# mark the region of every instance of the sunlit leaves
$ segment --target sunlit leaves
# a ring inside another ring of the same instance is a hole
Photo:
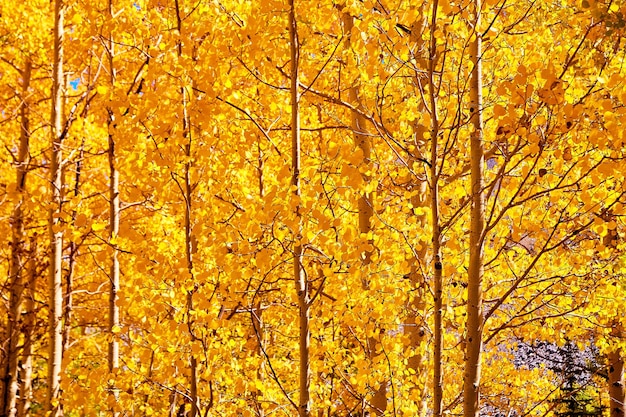
[[[113,1],[115,20],[102,19],[105,2],[69,2],[67,117],[73,112],[68,131],[65,199],[58,227],[77,245],[70,347],[65,354],[64,408],[73,412],[109,409],[112,385],[119,389],[119,407],[156,416],[167,412],[174,391],[187,392],[189,353],[198,357],[202,405],[217,414],[292,412],[287,398],[296,388],[296,303],[290,275],[294,244],[302,244],[311,294],[314,410],[344,415],[370,399],[381,380],[394,384],[395,410],[417,415],[429,393],[424,374],[411,373],[406,363],[416,354],[428,356],[433,318],[429,270],[432,224],[428,203],[431,132],[430,94],[435,94],[439,111],[441,153],[434,157],[440,173],[444,272],[445,380],[444,401],[455,414],[461,374],[469,216],[468,148],[469,128],[468,76],[471,69],[467,46],[472,33],[467,2],[440,2],[435,30],[430,27],[430,7],[400,2],[351,1],[340,4],[298,2],[303,130],[302,195],[296,199],[290,189],[289,72],[285,6],[281,1],[180,3],[183,14],[180,32],[173,2],[139,0],[128,5]],[[484,101],[488,220],[485,293],[487,311],[502,300],[486,321],[485,395],[490,405],[522,414],[541,403],[554,377],[541,369],[516,369],[511,363],[514,338],[563,341],[565,331],[571,339],[594,340],[603,352],[614,345],[606,326],[623,306],[623,200],[624,78],[620,42],[622,5],[588,1],[572,13],[572,3],[515,1],[484,3]],[[30,168],[24,209],[28,217],[28,235],[42,247],[48,207],[47,174],[50,36],[49,4],[30,1],[2,8],[0,39],[2,43],[2,157],[0,213],[7,220],[16,198],[13,157],[20,127],[17,116],[24,102],[32,111]],[[120,341],[123,365],[113,376],[106,373],[106,289],[110,254],[119,248],[123,279],[119,299],[123,322],[114,332]],[[108,164],[105,153],[109,134],[115,135],[123,213],[119,236],[108,239]],[[192,189],[193,271],[186,269],[183,187],[187,165]],[[368,164],[354,142],[351,120],[355,109],[367,120],[362,132],[371,136],[374,151]],[[364,193],[375,194],[371,234],[359,233],[356,201]],[[17,93],[26,56],[34,60],[34,81],[25,102]],[[424,339],[415,345],[404,332],[409,308],[424,324]],[[110,85],[105,38],[115,32],[115,85]],[[435,36],[435,91],[431,92],[426,78],[431,36]],[[43,318],[44,266],[38,253],[38,317]],[[9,259],[9,221],[0,222],[3,259]],[[411,264],[425,274],[421,287],[410,282]],[[355,27],[345,32],[341,13],[352,14]],[[296,206],[304,217],[303,233],[297,234]],[[350,103],[347,90],[359,86],[359,100]],[[361,267],[362,253],[372,252],[372,265]],[[43,328],[38,330],[37,349],[44,353]],[[539,381],[533,389],[520,389],[528,379]],[[191,292],[194,309],[185,310]],[[107,125],[109,110],[116,122]]]

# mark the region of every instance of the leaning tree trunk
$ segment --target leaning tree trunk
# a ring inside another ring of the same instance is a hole
[[[470,255],[468,271],[468,290],[466,336],[466,359],[464,375],[464,417],[478,417],[479,413],[480,397],[481,359],[483,323],[482,301],[482,286],[484,267],[484,230],[485,232],[483,183],[484,167],[483,129],[482,100],[481,29],[481,0],[474,0],[475,21],[473,26],[472,41],[470,45],[470,57],[473,64],[470,88],[470,114],[472,131],[470,141],[471,198]]]
[[[310,304],[307,281],[303,263],[303,247],[299,241],[302,233],[303,224],[301,212],[301,205],[297,204],[295,211],[298,226],[294,238],[293,276],[298,300],[299,318],[299,396],[298,411],[300,417],[310,417],[310,358],[309,354],[310,346],[309,310]],[[291,67],[291,127],[292,149],[292,174],[291,183],[296,200],[301,196],[300,172],[301,166],[300,108],[299,79],[299,44],[294,0],[289,0],[289,28]]]
[[[18,365],[19,359],[18,348],[20,336],[20,320],[22,309],[24,286],[23,281],[25,252],[24,219],[23,206],[28,164],[30,134],[28,101],[27,97],[31,76],[32,63],[28,60],[22,74],[22,102],[20,118],[21,130],[16,175],[16,189],[17,197],[12,217],[12,236],[10,270],[10,304],[7,330],[8,336],[7,362],[3,372],[2,405],[3,403],[2,416],[14,417],[17,412],[18,372]]]
[[[55,0],[54,43],[51,126],[52,155],[50,164],[51,180],[51,206],[49,218],[49,231],[51,244],[50,257],[49,300],[49,336],[48,383],[46,409],[52,417],[60,416],[62,413],[59,401],[62,358],[62,339],[63,335],[62,322],[62,263],[63,235],[60,222],[62,207],[62,190],[63,154],[62,150],[64,135],[62,123],[62,106],[63,66],[63,40],[64,30],[63,26],[64,10],[63,0]]]

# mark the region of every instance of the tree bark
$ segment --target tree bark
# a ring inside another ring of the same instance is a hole
[[[192,218],[192,189],[190,172],[191,166],[191,162],[185,162],[185,182],[184,187],[185,211],[185,219],[186,261],[188,273],[193,281],[193,257],[195,237],[193,235]],[[190,395],[192,404],[190,414],[191,417],[195,417],[199,414],[200,408],[198,389],[197,362],[196,356],[192,353],[190,355]],[[185,152],[188,161],[191,159],[191,143],[192,139],[189,130],[189,123],[187,109],[187,100],[183,98],[185,131],[188,137],[188,141],[185,147]],[[194,309],[193,302],[193,290],[189,290],[187,296],[187,305],[188,315]],[[188,316],[188,328],[192,342],[196,339],[192,326],[191,316]],[[182,89],[184,98],[186,90]]]
[[[71,340],[71,325],[73,305],[73,284],[76,264],[76,260],[78,245],[74,242],[70,242],[69,247],[68,269],[64,279],[65,283],[65,288],[63,306],[62,308],[63,312],[63,322],[62,351],[66,352],[69,347]]]
[[[309,310],[309,293],[303,263],[303,250],[300,240],[302,236],[303,226],[300,202],[295,207],[295,215],[297,219],[298,230],[294,232],[294,249],[293,276],[298,299],[299,319],[299,396],[298,411],[300,417],[310,417],[310,359],[309,355],[310,345]],[[300,100],[299,87],[299,44],[294,0],[289,0],[289,23],[291,83],[290,87],[291,97],[291,128],[292,150],[292,174],[291,183],[295,199],[299,200],[301,193],[300,176],[301,160],[300,113],[299,104]]]
[[[421,249],[416,249],[414,255],[415,259],[412,263],[409,278],[413,289],[412,300],[408,304],[408,311],[404,333],[409,336],[410,343],[417,351],[428,338],[429,333],[427,318],[429,307],[425,301],[428,293],[428,286],[424,272],[420,265],[427,257],[427,245],[422,245]],[[429,386],[426,382],[429,376],[428,357],[430,348],[423,353],[416,353],[408,358],[406,366],[422,378],[422,385],[421,390],[414,390],[420,397],[416,398],[414,402],[419,403],[419,417],[426,417],[431,408],[428,404],[429,400],[428,396]],[[419,180],[413,185],[419,189],[419,193],[411,198],[411,203],[414,208],[428,208],[430,204],[430,199],[427,180]],[[427,228],[428,217],[426,211],[422,214],[416,215],[415,230],[423,230]],[[415,130],[416,137],[423,137],[423,130],[421,126]],[[422,140],[418,140],[416,145],[422,149],[425,145]],[[411,163],[417,160],[410,159]]]
[[[63,352],[67,351],[71,341],[72,316],[73,308],[73,285],[79,246],[75,241],[71,241],[69,245],[69,249],[68,270],[65,279],[65,291],[63,311]],[[84,158],[84,139],[80,149],[79,157],[76,162],[76,168],[73,193],[74,198],[79,195],[80,180],[81,174],[82,162]],[[74,222],[76,215],[76,210],[72,211],[72,222]]]
[[[20,115],[21,130],[16,173],[16,189],[17,197],[12,216],[12,234],[10,272],[10,303],[8,322],[8,345],[6,366],[3,370],[2,409],[2,415],[13,417],[17,414],[18,375],[20,324],[22,310],[24,286],[23,281],[25,252],[24,219],[23,206],[28,166],[30,134],[28,91],[30,84],[32,64],[28,59],[22,74],[22,103]]]
[[[62,209],[63,140],[64,136],[62,121],[63,67],[64,5],[62,0],[55,0],[54,39],[52,102],[51,120],[52,146],[52,154],[50,166],[51,178],[51,207],[49,215],[49,231],[51,244],[50,257],[49,301],[49,337],[48,382],[46,409],[53,417],[62,415],[59,396],[62,360],[62,338],[63,334],[62,321],[62,266],[63,234],[60,221]]]
[[[191,126],[188,105],[191,101],[185,88],[183,85],[180,89],[181,93],[183,112],[183,135],[187,140],[184,150],[187,161],[184,166],[184,174],[183,195],[185,206],[184,226],[185,230],[185,255],[186,265],[189,277],[193,282],[193,254],[195,250],[195,237],[193,236],[192,213],[192,200],[191,167],[192,143]],[[200,412],[200,401],[198,391],[197,359],[192,352],[189,359],[190,367],[190,392],[191,404],[190,417],[196,417]],[[187,318],[188,330],[192,342],[197,339],[193,331],[193,325],[191,316],[191,312],[194,308],[193,303],[193,296],[194,290],[188,290],[187,295]],[[183,21],[180,7],[179,0],[175,0],[175,5],[178,33],[182,36],[183,30],[182,23]],[[182,41],[178,40],[178,56],[182,58]]]
[[[442,364],[443,344],[443,327],[442,323],[443,305],[443,265],[441,251],[441,234],[439,210],[440,206],[439,195],[439,174],[438,170],[439,162],[439,151],[438,147],[439,125],[437,101],[437,88],[435,82],[435,73],[437,49],[437,44],[435,35],[436,29],[438,0],[433,0],[432,17],[430,31],[431,35],[429,51],[428,72],[429,95],[430,101],[431,133],[430,183],[433,259],[432,257],[434,292],[434,315],[433,378],[433,417],[441,417],[443,401],[443,368]]]
[[[120,287],[120,272],[119,253],[115,239],[119,237],[120,218],[119,173],[117,166],[116,144],[114,135],[115,125],[113,110],[108,108],[108,117],[107,122],[109,134],[108,139],[109,185],[109,237],[113,251],[111,255],[111,261],[109,278],[110,282],[109,293],[109,318],[108,329],[110,339],[108,349],[108,360],[109,372],[115,372],[119,367],[119,343],[117,334],[120,326],[120,311],[118,302]],[[115,45],[112,33],[109,33],[108,52],[110,79],[110,88],[114,89],[116,78],[116,71],[114,63],[115,51]],[[108,13],[111,20],[114,14],[113,7],[113,0],[108,1]],[[110,395],[114,396],[117,403],[118,397],[117,387],[112,386]],[[113,417],[119,416],[119,411],[114,407],[110,410]]]
[[[464,417],[478,417],[480,404],[480,392],[482,337],[484,320],[483,315],[482,285],[484,268],[484,234],[485,230],[484,197],[483,187],[484,161],[482,99],[481,28],[481,0],[474,0],[475,21],[473,25],[473,39],[470,44],[470,55],[473,65],[470,86],[470,113],[472,129],[470,140],[471,207],[470,232],[470,255],[468,271],[468,292],[466,334],[466,360],[464,374]]]
[[[76,260],[78,253],[78,249],[79,245],[73,240],[69,244],[69,251],[67,273],[64,278],[65,284],[65,290],[63,293],[63,318],[62,355],[67,351],[70,345],[71,341],[72,315],[73,311],[73,284],[76,267]],[[81,171],[82,163],[84,156],[84,139],[75,166],[76,168],[73,192],[73,196],[77,197],[79,193]],[[65,109],[67,105],[67,96],[63,95],[63,100],[62,115],[66,114]],[[63,90],[66,91],[68,83],[68,77],[66,73],[64,80]],[[76,210],[73,210],[71,218],[72,226],[76,216]]]

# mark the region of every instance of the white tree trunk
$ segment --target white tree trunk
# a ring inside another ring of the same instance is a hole
[[[49,301],[49,336],[48,385],[46,409],[52,417],[60,416],[62,413],[59,401],[59,396],[62,360],[62,340],[63,336],[62,319],[62,267],[63,233],[59,230],[61,226],[60,219],[62,209],[63,187],[62,175],[63,171],[63,143],[64,135],[62,123],[63,67],[64,5],[62,0],[55,0],[54,43],[52,102],[51,122],[52,144],[52,155],[50,164],[51,182],[51,206],[49,220],[49,230],[51,247],[50,254]]]
[[[108,348],[108,363],[110,373],[119,368],[119,343],[116,329],[120,327],[120,311],[118,302],[120,287],[120,271],[119,252],[116,244],[112,244],[113,250],[111,256],[109,298],[109,328],[110,340]],[[108,108],[108,118],[107,123],[109,128],[108,145],[109,177],[109,238],[111,242],[119,236],[120,218],[119,173],[117,166],[117,158],[115,146],[114,127],[115,122],[112,110]],[[115,45],[112,33],[109,33],[108,52],[110,76],[110,85],[113,89],[116,79],[116,72],[114,63]],[[113,1],[109,0],[108,5],[109,18],[113,18]],[[115,408],[110,411],[113,417],[119,416],[119,412]],[[115,387],[110,387],[114,392],[112,393],[117,400],[118,394]]]

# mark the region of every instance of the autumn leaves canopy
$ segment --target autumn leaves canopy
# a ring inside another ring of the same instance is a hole
[[[520,365],[517,345],[539,342],[597,347],[598,373],[573,393],[586,392],[617,416],[623,416],[624,306],[624,127],[626,98],[623,35],[626,6],[618,1],[461,0],[457,1],[307,1],[67,0],[29,0],[0,6],[0,148],[1,323],[0,415],[147,415],[236,416],[425,415],[497,413],[542,415],[559,411],[562,379],[545,367]]]

